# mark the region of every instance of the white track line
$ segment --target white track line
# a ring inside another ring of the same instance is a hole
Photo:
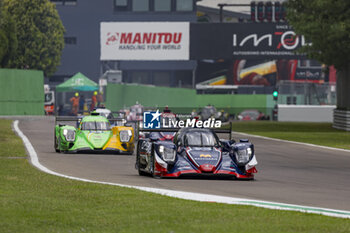
[[[342,218],[350,218],[350,211],[323,208],[306,206],[296,205],[281,203],[247,199],[239,198],[227,197],[223,196],[188,192],[163,189],[146,187],[128,185],[118,184],[119,183],[103,182],[97,181],[70,176],[58,173],[51,170],[40,164],[37,154],[31,143],[18,127],[18,119],[13,124],[13,128],[18,135],[23,141],[31,160],[30,160],[33,165],[42,171],[46,172],[46,173],[66,178],[81,181],[93,183],[112,185],[122,187],[132,188],[148,192],[150,192],[167,196],[189,200],[205,202],[212,202],[230,204],[247,205],[266,208],[272,209],[297,211],[301,212],[318,214],[335,217]]]
[[[324,149],[337,151],[346,152],[350,153],[350,150],[338,148],[331,147],[318,145],[314,144],[306,143],[299,142],[286,140],[282,139],[278,139],[269,137],[256,135],[244,133],[233,131],[232,132],[232,133],[244,136],[252,137],[257,138],[269,140],[281,142],[296,144],[301,145],[314,147]]]

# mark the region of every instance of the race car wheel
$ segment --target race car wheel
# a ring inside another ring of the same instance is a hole
[[[154,172],[155,165],[154,162],[155,159],[154,158],[153,150],[152,149],[152,154],[150,164],[150,172],[152,177],[155,177]]]
[[[162,178],[158,175],[155,175],[154,170],[155,172],[155,159],[154,154],[154,150],[152,147],[151,165],[151,171],[152,169],[151,174],[153,177],[154,178]]]
[[[59,153],[60,151],[58,148],[58,141],[56,136],[54,133],[54,144],[55,152]]]
[[[148,174],[147,173],[141,170],[140,169],[140,161],[139,150],[140,144],[138,141],[137,148],[136,159],[137,169],[140,176],[144,176]]]
[[[148,174],[147,173],[141,170],[140,169],[140,157],[138,153],[137,154],[137,166],[138,172],[140,176],[144,176]]]

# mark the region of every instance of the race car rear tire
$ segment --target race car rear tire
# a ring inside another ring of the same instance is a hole
[[[60,153],[60,149],[59,151],[58,146],[57,138],[54,132],[54,144],[55,152]]]
[[[152,168],[152,172],[151,174],[153,178],[157,178],[159,179],[162,177],[158,175],[155,175],[154,170],[155,172],[155,157],[154,152],[155,154],[154,149],[152,145],[152,157],[151,155],[152,161],[151,160]]]
[[[137,161],[138,165],[137,163],[138,170],[138,174],[141,176],[143,176],[147,175],[147,173],[141,170],[140,169],[139,162],[140,164],[139,160],[139,156],[137,156]]]
[[[141,170],[140,169],[140,159],[139,152],[139,148],[137,148],[136,159],[138,173],[140,176],[144,176],[148,174],[147,173]],[[138,142],[137,147],[139,147],[139,143]]]

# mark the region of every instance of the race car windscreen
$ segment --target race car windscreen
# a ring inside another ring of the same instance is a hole
[[[81,126],[81,130],[98,131],[106,131],[111,129],[109,122],[100,122],[92,121],[90,122],[83,122]]]
[[[218,144],[215,138],[212,133],[206,132],[188,132],[185,136],[185,145],[188,146],[214,146],[218,145]]]

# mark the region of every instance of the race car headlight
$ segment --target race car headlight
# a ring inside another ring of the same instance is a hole
[[[169,162],[174,162],[175,160],[176,155],[176,151],[174,149],[165,147],[166,146],[160,145],[158,149],[158,150],[164,161]]]
[[[250,160],[252,153],[252,149],[249,147],[244,149],[239,150],[235,153],[236,159],[238,164],[246,164]]]
[[[119,136],[120,134],[120,141],[123,142],[129,142],[131,138],[132,134],[131,130],[121,130]]]
[[[63,132],[63,134],[65,138],[68,142],[73,142],[75,139],[75,132],[74,130],[64,129]]]

